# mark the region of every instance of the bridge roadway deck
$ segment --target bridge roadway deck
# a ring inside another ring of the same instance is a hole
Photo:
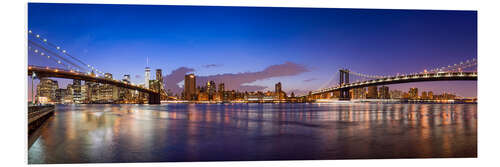
[[[438,73],[420,74],[406,75],[390,77],[371,80],[351,83],[345,84],[344,85],[320,90],[311,92],[313,96],[314,95],[336,91],[343,89],[349,89],[366,87],[370,86],[385,85],[405,83],[416,82],[440,81],[453,81],[464,80],[462,81],[469,80],[477,80],[477,72],[450,72],[446,73]]]

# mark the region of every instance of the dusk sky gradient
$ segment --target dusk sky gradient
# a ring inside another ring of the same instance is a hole
[[[460,62],[477,57],[477,11],[397,10],[306,8],[246,7],[215,7],[148,5],[101,5],[28,3],[28,28],[67,50],[71,54],[103,71],[112,73],[114,78],[122,79],[123,74],[131,74],[133,83],[143,83],[147,56],[150,60],[149,66],[153,69],[161,68],[166,76],[167,89],[178,90],[179,76],[193,72],[200,78],[199,85],[204,80],[220,80],[231,88],[250,90],[274,90],[274,83],[282,82],[285,91],[299,93],[317,89],[329,81],[339,68],[347,68],[353,71],[369,74],[385,75],[416,72]],[[400,89],[406,91],[413,86],[439,93],[444,91],[455,93],[462,96],[477,96],[477,81],[441,81],[420,83],[392,85],[390,89]],[[28,64],[44,64],[44,58],[28,54]]]

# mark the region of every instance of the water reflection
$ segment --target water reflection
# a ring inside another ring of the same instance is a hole
[[[340,104],[179,104],[157,105],[58,105],[56,114],[40,131],[41,135],[28,151],[29,163],[74,163],[97,162],[139,162],[237,160],[270,160],[315,159],[372,158],[444,157],[477,157],[477,106],[473,104],[383,104],[361,103],[342,103]]]

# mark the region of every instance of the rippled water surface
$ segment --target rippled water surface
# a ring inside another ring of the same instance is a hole
[[[39,136],[28,150],[28,163],[85,163],[108,162],[145,162],[251,160],[295,160],[369,158],[411,158],[440,157],[477,157],[477,104],[388,104],[366,103],[338,103],[336,104],[175,104],[153,105],[56,105],[56,114],[37,132]]]

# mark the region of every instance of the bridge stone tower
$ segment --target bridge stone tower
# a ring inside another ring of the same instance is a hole
[[[339,85],[342,86],[349,83],[349,70],[345,69],[340,69],[339,72],[340,74]],[[349,88],[341,88],[340,91],[340,100],[350,100],[350,97]]]

